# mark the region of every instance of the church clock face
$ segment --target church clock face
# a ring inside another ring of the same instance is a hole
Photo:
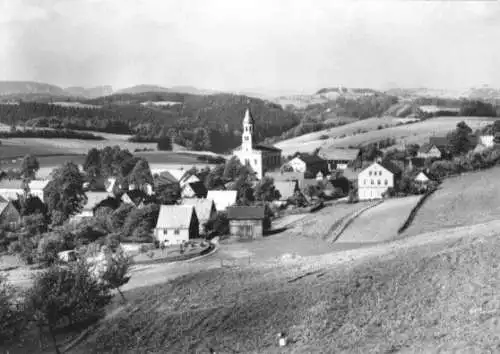
[[[245,138],[245,141],[248,141],[249,139],[249,137],[247,135]]]

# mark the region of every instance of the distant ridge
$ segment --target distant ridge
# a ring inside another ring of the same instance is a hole
[[[0,81],[0,96],[19,94],[39,94],[64,95],[68,95],[62,88],[55,85],[44,83],[29,81]]]
[[[109,95],[113,94],[112,86],[108,85],[99,86],[88,88],[78,86],[70,87],[65,88],[64,91],[70,95],[88,98],[95,98]]]

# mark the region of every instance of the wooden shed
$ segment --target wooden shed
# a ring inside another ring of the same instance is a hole
[[[247,239],[254,239],[263,237],[263,222],[265,214],[265,210],[264,206],[235,206],[227,209],[228,217],[230,224],[230,234],[233,236],[238,236]]]

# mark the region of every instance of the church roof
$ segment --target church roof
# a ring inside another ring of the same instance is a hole
[[[243,122],[243,124],[255,124],[254,120],[251,114],[249,109],[247,107],[245,114]]]
[[[276,147],[271,145],[261,144],[255,144],[255,142],[252,146],[253,151],[254,150],[273,151],[282,151],[282,150]],[[238,146],[238,147],[234,149],[234,151],[241,150],[241,145]]]

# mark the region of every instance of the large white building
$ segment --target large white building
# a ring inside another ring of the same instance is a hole
[[[281,150],[275,147],[261,144],[254,144],[253,139],[254,127],[255,123],[250,113],[249,109],[247,109],[244,117],[243,124],[242,145],[233,151],[233,155],[237,157],[242,164],[250,166],[255,173],[258,179],[262,179],[266,171],[273,170],[281,165]]]
[[[383,194],[390,188],[394,188],[401,174],[399,167],[387,161],[388,162],[375,162],[371,165],[359,173],[358,178],[358,196],[360,200],[366,200],[379,199],[383,198]]]

